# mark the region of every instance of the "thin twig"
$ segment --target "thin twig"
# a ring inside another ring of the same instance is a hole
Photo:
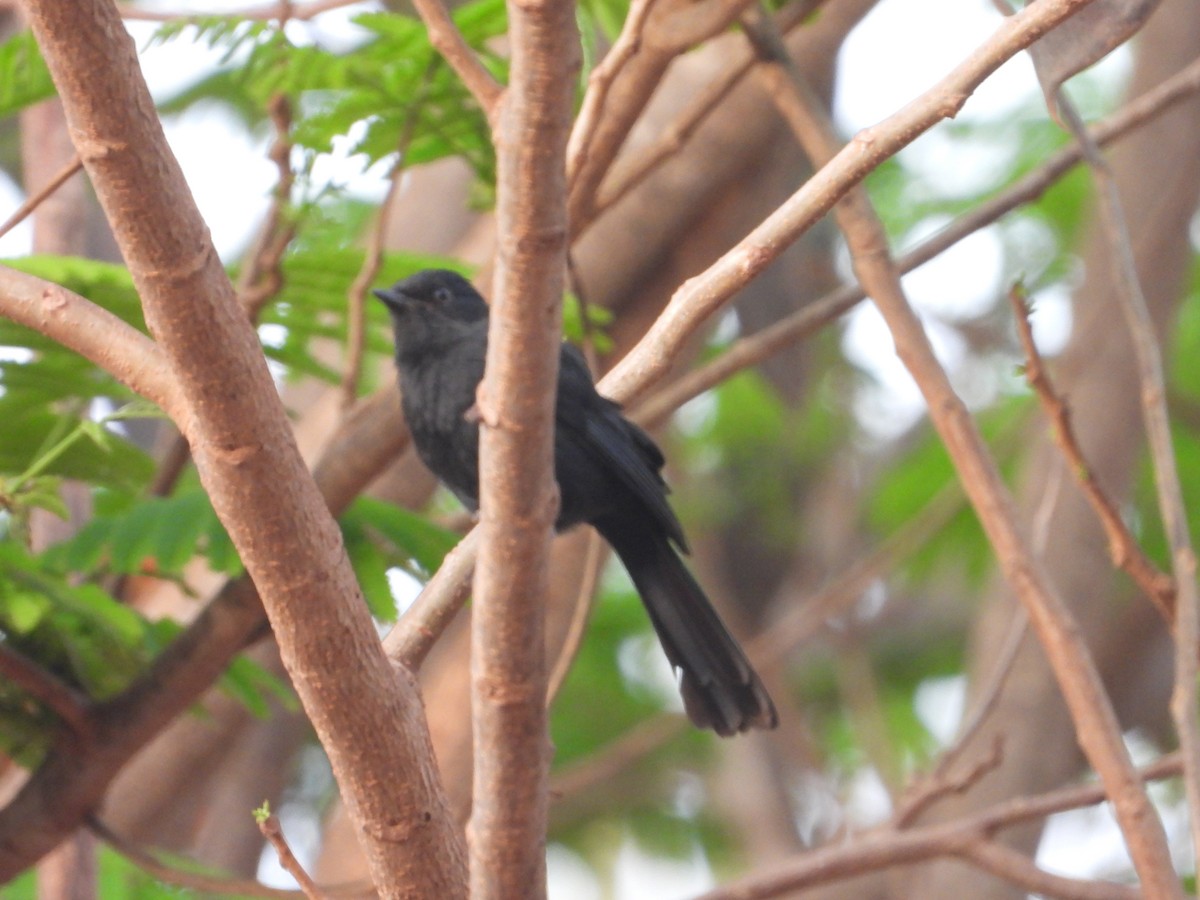
[[[547,706],[552,705],[568,675],[582,642],[595,597],[601,571],[606,555],[602,540],[595,531],[590,531],[586,539],[586,551],[579,585],[573,607],[572,617],[568,630],[548,679],[547,694]]]
[[[52,178],[33,195],[26,199],[0,227],[0,238],[3,237],[35,211],[37,207],[55,192],[76,173],[82,169],[83,165],[80,155],[76,153],[72,159]]]
[[[889,825],[825,847],[803,853],[779,865],[732,882],[702,896],[701,900],[753,900],[778,897],[805,887],[863,874],[889,867],[962,852],[968,844],[993,835],[1005,828],[1065,811],[1105,802],[1108,798],[1101,784],[1066,787],[1039,795],[1013,798],[954,821],[918,828],[897,830]],[[1144,782],[1178,775],[1182,765],[1178,754],[1170,754],[1136,772]]]
[[[256,322],[264,306],[279,292],[283,285],[282,261],[288,247],[295,235],[297,227],[294,217],[288,213],[294,177],[290,162],[292,146],[290,135],[292,120],[290,102],[285,94],[275,94],[266,107],[276,135],[268,154],[278,171],[278,178],[267,214],[247,263],[241,273],[236,286],[239,302],[250,321]]]
[[[1106,533],[1110,555],[1115,566],[1125,571],[1157,608],[1169,624],[1174,621],[1175,587],[1173,579],[1157,567],[1144,553],[1122,518],[1118,509],[1099,483],[1094,470],[1088,463],[1074,434],[1068,405],[1055,390],[1034,341],[1029,318],[1030,309],[1021,286],[1015,285],[1008,291],[1019,338],[1025,354],[1025,376],[1051,423],[1054,438]]]
[[[1189,807],[1193,850],[1200,858],[1200,714],[1197,709],[1197,641],[1200,636],[1200,594],[1196,582],[1197,566],[1172,439],[1160,347],[1141,286],[1124,211],[1113,175],[1097,146],[1091,141],[1081,119],[1060,88],[1057,94],[1058,108],[1064,122],[1082,147],[1097,188],[1098,207],[1111,250],[1110,256],[1117,300],[1124,316],[1134,349],[1141,392],[1143,418],[1155,479],[1159,511],[1171,556],[1171,568],[1176,591],[1174,608],[1175,682],[1170,704],[1184,765],[1184,785]]]
[[[220,896],[244,896],[292,900],[306,896],[302,891],[273,888],[252,880],[220,877],[181,869],[165,862],[154,853],[127,840],[98,818],[90,815],[86,826],[114,851],[159,881],[193,891],[211,893]],[[375,897],[374,888],[367,882],[321,887],[327,897],[349,898]]]
[[[1070,611],[1054,589],[1017,517],[1013,501],[966,406],[955,392],[903,290],[884,229],[864,189],[856,183],[847,190],[833,210],[849,247],[855,272],[889,327],[899,356],[924,396],[933,424],[940,435],[1000,563],[1005,578],[1026,608],[1071,713],[1080,747],[1108,789],[1116,817],[1144,889],[1153,897],[1180,897],[1164,829],[1137,777],[1112,707],[1089,650]],[[779,110],[814,164],[827,170],[851,148],[840,148],[828,115],[791,61],[768,17],[760,12],[743,16],[743,28],[765,61],[760,71]],[[1044,1],[1024,8],[1018,16],[1047,5]]]
[[[737,340],[724,353],[659,390],[637,405],[636,414],[644,421],[658,421],[689,400],[711,388],[737,372],[761,362],[819,330],[867,297],[859,284],[849,284],[838,289],[754,335]],[[1082,152],[1075,143],[1057,152],[1037,168],[896,259],[895,264],[903,274],[913,270],[1023,204],[1033,201],[1082,160]],[[1107,145],[1171,109],[1175,105],[1200,90],[1200,60],[1129,103],[1091,129],[1090,133],[1100,145]]]
[[[908,826],[928,808],[948,795],[960,795],[964,793],[1001,765],[1003,758],[1003,739],[997,735],[988,754],[980,758],[961,776],[951,778],[940,763],[928,776],[917,782],[906,791],[891,820],[894,827],[902,829]]]
[[[92,719],[92,708],[89,699],[82,693],[14,648],[8,640],[0,640],[0,675],[17,685],[55,714],[78,738],[87,739],[94,733],[95,725]]]
[[[969,842],[956,851],[955,856],[1035,895],[1066,900],[1142,900],[1142,892],[1133,886],[1096,880],[1070,878],[1054,874],[1041,869],[1027,856],[996,841],[983,840]]]
[[[756,61],[753,54],[739,46],[736,59],[715,79],[706,85],[681,113],[661,131],[653,143],[638,152],[636,158],[627,165],[617,164],[597,188],[596,197],[591,208],[591,222],[595,220],[626,196],[667,160],[678,153],[714,111],[750,71]],[[786,35],[806,21],[826,0],[803,0],[785,5],[778,15],[778,26]],[[577,239],[588,223],[574,225]]]
[[[499,103],[504,90],[484,65],[464,38],[440,0],[413,0],[413,5],[426,26],[431,43],[456,73],[480,106],[494,128]]]
[[[275,850],[282,868],[294,878],[305,896],[311,900],[324,900],[327,896],[306,871],[295,856],[283,835],[281,826],[277,816],[272,814],[256,819],[260,831],[271,844]]]
[[[375,223],[369,234],[363,262],[348,292],[347,301],[347,362],[341,383],[343,412],[350,410],[357,400],[365,347],[365,298],[382,265],[386,230],[395,200],[399,193],[402,176],[407,167],[408,150],[413,138],[422,105],[427,97],[435,67],[432,62],[426,68],[419,90],[407,113],[397,146],[398,158],[389,175],[388,188],[376,214]]]
[[[126,20],[134,20],[164,22],[174,22],[211,17],[212,13],[208,11],[177,11],[155,10],[122,3],[117,6],[119,15]],[[298,21],[310,20],[326,12],[361,3],[363,0],[313,0],[313,2],[297,5],[293,3],[290,19]],[[224,13],[228,17],[262,21],[279,19],[279,2],[262,5]]]

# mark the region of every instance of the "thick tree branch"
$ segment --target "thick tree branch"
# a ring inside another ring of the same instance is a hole
[[[202,481],[263,598],[290,675],[325,746],[353,818],[358,822],[377,885],[387,895],[415,890],[450,897],[464,893],[462,843],[437,780],[428,733],[414,684],[394,676],[379,644],[333,520],[301,460],[252,327],[241,310],[176,163],[167,148],[131,42],[112,3],[93,0],[64,4],[48,0],[27,0],[25,8],[63,102],[74,139],[142,298],[148,325],[168,358],[188,406],[184,424]]]
[[[156,343],[111,313],[60,286],[0,265],[0,315],[49,337],[94,363],[141,396],[155,403],[177,422],[186,421],[184,400],[163,353]]]
[[[565,153],[580,52],[572,3],[555,0],[515,0],[508,5],[512,57],[510,81],[495,131],[498,165],[498,250],[485,375],[479,389],[481,537],[472,622],[472,701],[475,770],[470,835],[470,881],[472,898],[534,898],[545,895],[545,846],[549,750],[543,616],[548,587],[549,546],[558,505],[553,475],[554,416],[567,240]]]

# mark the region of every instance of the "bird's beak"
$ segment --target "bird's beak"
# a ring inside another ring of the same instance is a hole
[[[390,309],[395,310],[399,309],[403,304],[404,296],[387,289],[375,289],[372,293]]]

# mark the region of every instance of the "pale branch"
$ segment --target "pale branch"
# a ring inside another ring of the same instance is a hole
[[[0,226],[0,238],[7,234],[36,210],[38,206],[59,189],[62,185],[83,168],[81,157],[76,153],[73,159],[68,163],[34,194],[21,203],[11,216]]]
[[[278,817],[272,814],[259,819],[257,823],[260,831],[276,852],[281,867],[295,879],[303,895],[310,900],[325,900],[328,896],[307,872],[292,851],[283,833]]]
[[[549,672],[546,701],[548,706],[552,705],[569,673],[582,644],[607,553],[598,533],[592,530],[588,535],[582,573],[574,601],[571,621],[554,665]]]
[[[186,422],[186,406],[176,378],[159,346],[152,340],[108,311],[58,285],[0,265],[0,315],[40,333],[79,354],[110,374],[130,389],[156,404],[175,420]]]
[[[1173,633],[1175,646],[1174,685],[1170,706],[1183,760],[1183,781],[1189,809],[1193,851],[1200,856],[1200,718],[1197,679],[1200,663],[1197,658],[1197,642],[1200,637],[1200,589],[1196,583],[1197,565],[1171,431],[1161,349],[1141,285],[1125,213],[1115,179],[1098,147],[1090,139],[1082,121],[1060,86],[1056,92],[1059,115],[1082,148],[1096,186],[1100,220],[1111,249],[1110,257],[1116,297],[1133,345],[1140,389],[1142,415],[1150,453],[1160,516],[1171,557],[1171,571],[1175,587]]]
[[[1027,610],[1071,714],[1079,744],[1106,787],[1143,889],[1152,897],[1181,896],[1163,827],[1138,778],[1115,715],[1090,652],[1070,611],[1051,584],[1016,513],[1014,503],[967,408],[955,392],[902,288],[899,272],[890,255],[886,233],[864,189],[852,185],[833,210],[848,245],[856,275],[874,301],[895,341],[897,353],[923,394],[934,426],[940,435],[994,551],[1006,581]],[[764,58],[763,75],[782,114],[815,165],[828,167],[843,152],[826,113],[793,65],[765,16],[745,16],[743,25]]]
[[[413,0],[413,6],[426,26],[431,43],[456,73],[480,106],[493,126],[499,111],[498,107],[505,89],[496,80],[463,37],[441,0]]]
[[[285,665],[328,754],[352,819],[357,823],[372,873],[383,894],[417,890],[454,898],[465,893],[463,844],[437,776],[429,735],[414,683],[396,677],[382,652],[337,527],[301,459],[253,328],[239,306],[177,163],[169,151],[132,44],[112,3],[100,0],[64,4],[48,0],[27,0],[24,7],[64,106],[73,136],[141,297],[148,326],[168,358],[186,402],[184,423],[202,483],[262,596]],[[327,660],[353,660],[329,678]]]
[[[577,240],[587,226],[626,196],[667,160],[680,151],[686,143],[751,69],[755,61],[754,55],[739,46],[735,60],[728,65],[718,78],[707,84],[679,115],[661,131],[653,143],[639,151],[635,159],[624,166],[618,161],[598,185],[589,220],[573,224],[573,238]],[[786,33],[802,24],[826,0],[802,0],[785,5],[778,15],[779,29]],[[593,129],[578,120],[575,127],[581,134],[577,141],[584,147],[589,142],[585,135]],[[584,103],[592,97],[590,89]]]
[[[598,188],[660,82],[670,63],[688,48],[725,30],[749,0],[704,0],[692,3],[682,0],[634,3],[619,35],[605,60],[593,70],[585,97],[568,146],[568,217],[573,234],[579,235],[595,217],[594,204]]]
[[[632,352],[624,357],[602,381],[602,393],[626,404],[666,372],[686,340],[785,249],[832,208],[836,201],[871,171],[942,119],[954,116],[973,90],[1005,61],[1093,0],[1039,0],[1008,20],[938,84],[877,125],[863,131],[738,244],[700,274],[686,281],[675,293],[665,310]]]
[[[1126,572],[1158,610],[1168,624],[1174,622],[1175,588],[1174,580],[1160,569],[1147,557],[1130,531],[1115,504],[1103,489],[1077,441],[1071,424],[1069,407],[1054,388],[1035,343],[1029,319],[1029,307],[1020,286],[1015,286],[1008,292],[1019,340],[1025,354],[1025,377],[1051,423],[1053,436],[1070,469],[1105,531],[1113,564]]]
[[[461,609],[469,596],[478,550],[480,535],[477,527],[467,533],[446,556],[438,570],[384,640],[384,649],[394,664],[403,666],[413,672],[418,671],[430,651]]]
[[[149,9],[143,6],[118,3],[117,10],[122,19],[163,22],[176,22],[202,18],[212,16],[211,10],[184,11],[172,11],[157,9]],[[292,2],[288,18],[292,20],[302,21],[312,19],[323,13],[360,3],[362,0],[313,0],[313,2],[301,3]],[[280,16],[280,3],[276,2],[226,12],[228,16],[260,21],[277,20]]]
[[[956,820],[936,825],[909,829],[896,829],[890,825],[803,853],[772,868],[734,881],[704,895],[697,900],[754,900],[779,896],[789,892],[894,866],[963,853],[971,842],[990,838],[1005,828],[1065,811],[1105,802],[1108,798],[1102,785],[1090,784],[1064,788],[1038,795],[1012,798]],[[1182,768],[1178,754],[1172,754],[1137,772],[1140,778],[1147,781],[1176,776]]]
[[[755,365],[821,329],[867,297],[859,285],[845,285],[757,333],[737,340],[717,358],[695,369],[658,390],[637,405],[634,411],[640,421],[659,421],[687,401],[727,379],[735,373]],[[977,206],[896,259],[896,266],[906,274],[1023,204],[1033,201],[1082,160],[1082,152],[1076,143],[1063,148],[989,200]],[[1129,103],[1088,131],[1096,142],[1104,146],[1127,135],[1200,90],[1200,59],[1196,62]]]
[[[1079,879],[1057,875],[1041,869],[1028,857],[998,842],[983,840],[968,843],[955,852],[958,857],[995,876],[1041,897],[1059,898],[1063,900],[1141,900],[1142,892],[1134,886],[1088,879]]]
[[[221,896],[231,895],[267,898],[271,900],[297,900],[306,896],[302,891],[272,888],[253,880],[222,877],[185,870],[166,862],[153,852],[127,840],[95,816],[90,816],[87,823],[88,828],[118,854],[160,882],[194,891]],[[323,893],[330,898],[373,898],[377,895],[369,883],[320,886]]]
[[[275,138],[267,154],[276,167],[278,175],[268,212],[247,262],[239,276],[237,287],[238,299],[249,320],[256,323],[262,309],[283,287],[282,260],[296,232],[296,221],[288,212],[294,179],[290,163],[292,145],[290,137],[292,118],[290,103],[285,94],[276,94],[269,102],[267,111],[275,132]]]
[[[556,0],[510,0],[507,7],[512,50],[509,84],[495,120],[493,140],[497,151],[497,251],[484,378],[477,391],[479,419],[480,544],[471,621],[471,687],[474,773],[470,823],[470,894],[475,899],[546,896],[545,858],[550,744],[547,730],[544,609],[549,587],[549,549],[559,502],[553,476],[554,411],[561,333],[567,238],[565,155],[581,53],[573,3]]]

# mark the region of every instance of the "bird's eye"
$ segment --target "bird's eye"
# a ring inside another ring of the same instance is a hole
[[[446,287],[437,287],[434,292],[434,299],[440,303],[447,304],[452,300],[451,292]]]

